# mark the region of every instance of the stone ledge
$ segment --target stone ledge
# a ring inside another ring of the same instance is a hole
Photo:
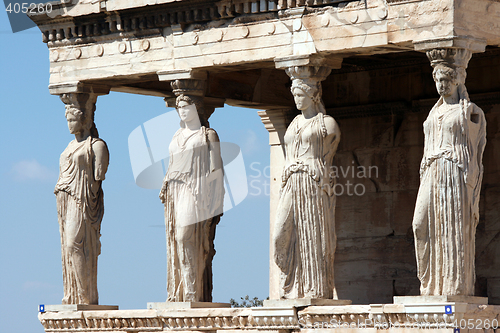
[[[147,309],[185,309],[208,308],[231,308],[231,303],[223,303],[201,302],[147,302]]]
[[[465,296],[455,295],[456,296],[441,295],[439,296],[394,296],[394,304],[435,304],[451,302],[457,303],[480,304],[488,304],[488,297]]]
[[[416,51],[425,51],[438,48],[462,48],[470,50],[473,53],[481,52],[485,52],[485,48],[487,43],[486,39],[480,39],[468,36],[450,36],[452,37],[440,38],[433,38],[426,40],[414,41],[414,46]]]
[[[108,305],[76,304],[57,304],[57,305],[40,305],[40,312],[56,312],[71,311],[94,311],[113,310],[117,310],[120,308],[117,306]],[[43,311],[42,310],[42,306],[43,306]]]
[[[304,298],[300,299],[291,299],[269,300],[264,300],[264,307],[278,307],[280,308],[285,307],[295,307],[318,306],[326,306],[345,305],[349,305],[353,302],[350,300],[345,300],[323,299]]]
[[[125,332],[144,333],[165,331],[202,332],[223,331],[229,333],[237,331],[254,332],[261,331],[278,332],[294,330],[306,333],[311,329],[318,330],[330,330],[342,328],[355,329],[355,331],[374,331],[391,329],[393,331],[412,329],[423,331],[429,330],[462,328],[463,324],[473,320],[476,329],[480,330],[499,326],[500,306],[471,304],[454,302],[448,302],[437,304],[382,304],[360,305],[312,306],[299,310],[293,307],[273,308],[269,307],[249,308],[213,308],[154,310],[119,310],[97,311],[47,312],[39,314],[39,318],[46,332]]]

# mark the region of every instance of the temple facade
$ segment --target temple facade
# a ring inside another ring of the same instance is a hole
[[[336,193],[336,223],[335,284],[339,299],[351,300],[353,305],[272,306],[248,309],[173,309],[103,310],[45,311],[38,316],[46,332],[128,332],[248,330],[270,331],[350,328],[358,330],[369,329],[461,329],[466,331],[472,327],[461,327],[459,321],[473,319],[479,331],[497,328],[500,305],[500,158],[500,3],[496,0],[383,0],[346,1],[332,0],[221,0],[110,0],[104,1],[64,0],[53,4],[53,12],[31,16],[49,49],[50,65],[49,92],[54,95],[73,94],[97,98],[112,91],[164,97],[169,106],[174,106],[181,86],[184,93],[203,97],[205,119],[225,104],[255,109],[269,133],[271,157],[270,233],[273,240],[285,155],[285,132],[298,113],[291,90],[292,78],[287,73],[293,68],[326,68],[330,75],[314,78],[322,84],[322,98],[327,114],[335,119],[342,134],[335,156],[336,182],[345,193]],[[438,98],[428,53],[443,54],[443,60],[466,70],[467,78],[465,82],[470,100],[485,112],[487,142],[482,161],[484,168],[479,203],[479,219],[475,239],[475,296],[488,298],[486,304],[458,298],[423,304],[392,300],[396,296],[420,295],[412,222],[419,185],[424,142],[423,124]],[[275,247],[270,243],[270,301],[280,299],[280,271],[274,260]],[[463,63],[448,55],[466,52],[473,55]]]

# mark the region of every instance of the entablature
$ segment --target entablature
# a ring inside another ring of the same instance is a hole
[[[200,70],[210,73],[210,78],[246,75],[254,70],[263,71],[279,67],[280,60],[289,57],[318,58],[325,59],[336,68],[358,64],[341,60],[377,55],[403,53],[415,50],[424,51],[430,48],[467,48],[474,52],[482,52],[487,44],[496,42],[482,33],[500,14],[499,3],[489,0],[479,0],[482,9],[485,1],[491,5],[484,10],[492,14],[477,24],[478,28],[467,35],[457,36],[454,30],[456,6],[464,7],[453,0],[435,1],[424,0],[400,1],[372,0],[358,1],[319,0],[309,1],[289,0],[155,1],[136,1],[89,1],[71,2],[54,5],[54,13],[31,17],[37,23],[50,50],[50,86],[55,87],[73,82],[95,83],[109,86],[111,90],[167,97],[173,95],[161,74],[179,70]],[[247,93],[235,92],[236,99],[256,108],[275,105],[257,101]],[[247,88],[242,82],[242,90],[261,91],[252,82]],[[277,107],[289,107],[290,100],[278,102]],[[223,96],[232,101],[232,96]]]

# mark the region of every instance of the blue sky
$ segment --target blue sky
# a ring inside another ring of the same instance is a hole
[[[0,99],[1,130],[0,141],[1,162],[0,167],[0,320],[3,332],[29,333],[44,332],[37,318],[38,304],[60,304],[63,295],[59,232],[55,199],[53,191],[58,175],[59,155],[74,137],[69,133],[64,115],[64,105],[57,96],[50,95],[48,90],[49,72],[48,50],[37,27],[13,34],[10,28],[6,13],[0,13]],[[166,299],[166,252],[163,207],[158,197],[158,190],[140,188],[135,184],[128,151],[128,136],[137,126],[170,110],[166,108],[162,98],[118,93],[112,93],[98,98],[95,120],[101,137],[107,142],[110,152],[110,166],[103,185],[105,200],[105,213],[101,230],[102,253],[99,258],[98,281],[100,304],[119,305],[121,309],[146,309],[146,302],[160,302]],[[217,110],[210,119],[211,126],[216,129],[221,140],[234,143],[240,146],[245,163],[249,194],[242,203],[225,213],[217,229],[215,244],[217,253],[214,259],[214,301],[225,302],[247,295],[263,298],[268,297],[269,227],[269,198],[266,194],[266,177],[258,177],[269,164],[268,134],[255,110],[227,107]]]

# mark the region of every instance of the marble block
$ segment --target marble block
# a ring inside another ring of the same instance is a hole
[[[288,331],[284,329],[268,330],[252,329],[248,329],[244,331],[246,332],[244,333],[284,333],[288,332]],[[240,333],[243,331],[241,330],[227,330],[223,329],[225,330],[218,330],[215,332],[220,333]]]
[[[43,311],[39,312],[53,312],[74,311],[89,311],[112,310],[118,310],[120,306],[112,305],[105,305],[73,304],[58,304],[54,305],[43,305]]]
[[[202,302],[147,302],[147,309],[184,309],[207,308],[230,308],[232,304],[228,303],[224,303]]]
[[[296,309],[292,306],[273,307],[269,307],[263,306],[265,307],[257,307],[251,308],[253,317],[295,317],[296,315]]]
[[[350,300],[344,300],[324,299],[304,298],[299,299],[293,299],[271,300],[265,300],[263,304],[265,308],[266,307],[295,307],[316,306],[326,306],[345,305],[349,305],[353,302]]]
[[[394,296],[394,304],[427,304],[446,303],[451,302],[460,303],[477,304],[481,304],[488,305],[488,297],[465,296],[457,295],[452,296],[442,295],[436,296]]]

